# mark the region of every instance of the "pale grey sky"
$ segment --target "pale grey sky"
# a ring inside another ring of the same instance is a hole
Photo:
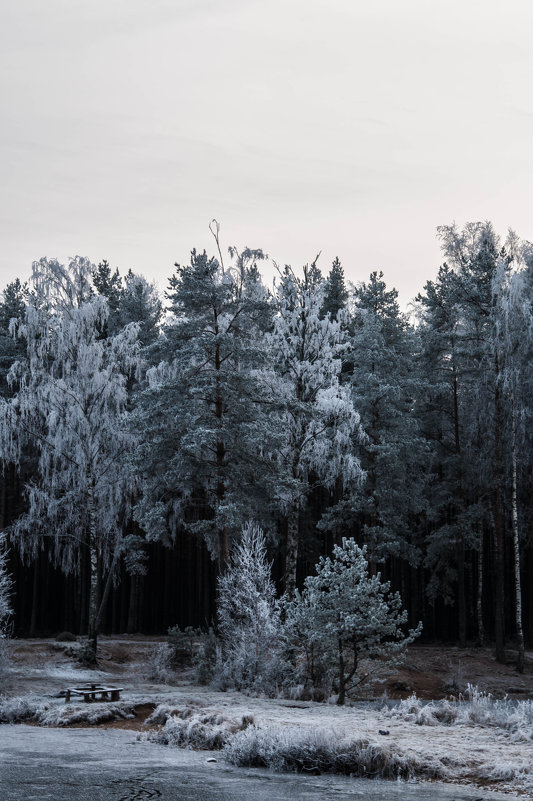
[[[123,273],[131,267],[165,288],[174,260],[185,261],[192,247],[214,249],[207,225],[214,216],[220,221],[223,243],[264,248],[276,262],[299,266],[323,251],[319,264],[325,273],[338,254],[350,281],[365,280],[372,269],[383,269],[388,283],[397,286],[404,304],[433,276],[441,259],[434,229],[440,224],[490,218],[503,235],[511,225],[522,238],[533,239],[530,193],[533,175],[533,4],[527,0],[366,0],[0,0],[0,96],[1,108],[0,285],[29,275],[34,258],[83,254],[96,262],[105,257]]]

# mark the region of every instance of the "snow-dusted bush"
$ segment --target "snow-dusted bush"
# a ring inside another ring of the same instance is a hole
[[[147,724],[164,724],[162,730],[155,733],[148,733],[148,739],[167,745],[206,750],[221,750],[234,734],[248,727],[253,721],[252,716],[245,716],[238,720],[227,718],[219,712],[211,713],[200,713],[190,708],[178,709],[160,705],[147,720]]]
[[[196,644],[201,634],[200,630],[188,627],[182,630],[176,625],[167,630],[167,642],[161,644],[151,652],[144,666],[143,674],[148,680],[168,684],[174,683],[179,670],[192,666],[195,659]]]
[[[240,689],[253,689],[259,691],[268,691],[272,689],[272,676],[276,672],[281,628],[279,605],[271,575],[271,566],[267,560],[265,538],[261,529],[250,522],[243,529],[241,541],[233,548],[230,566],[218,581],[218,607],[219,625],[222,653],[220,678],[222,682]]]
[[[143,677],[150,681],[166,684],[172,684],[175,678],[175,672],[172,666],[171,650],[168,643],[160,643],[150,654],[142,668]]]
[[[296,650],[296,663],[300,665],[303,684],[313,686],[322,685],[327,696],[331,684],[338,693],[338,703],[343,705],[346,697],[364,682],[371,683],[382,679],[402,662],[406,647],[421,632],[421,624],[406,635],[404,629],[408,612],[402,611],[399,593],[390,593],[390,584],[382,581],[379,573],[375,576],[369,576],[365,548],[361,549],[353,539],[343,539],[342,545],[334,547],[333,558],[321,558],[316,567],[316,575],[305,578],[303,591],[286,604],[285,634]]]
[[[209,630],[200,635],[200,641],[198,651],[193,660],[195,680],[200,684],[206,685],[212,683],[220,668],[221,662],[221,649],[220,644],[213,629],[209,627]]]
[[[175,670],[179,668],[190,667],[193,662],[195,654],[195,645],[200,633],[199,629],[188,626],[182,629],[177,625],[169,628],[167,632],[171,667]]]
[[[225,758],[232,764],[239,766],[266,767],[278,771],[314,772],[319,773],[328,772],[369,778],[408,779],[420,776],[435,778],[442,774],[437,765],[424,765],[412,755],[408,756],[388,745],[384,746],[362,738],[339,737],[336,732],[326,730],[272,725],[262,728],[251,726],[232,737],[224,749]]]

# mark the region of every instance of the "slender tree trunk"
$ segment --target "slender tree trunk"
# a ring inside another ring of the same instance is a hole
[[[456,483],[456,501],[455,505],[456,525],[458,534],[457,553],[458,599],[458,632],[460,645],[464,647],[466,643],[466,602],[465,579],[465,552],[464,537],[461,517],[464,506],[462,474],[460,432],[459,417],[458,384],[456,368],[454,363],[453,368],[453,389],[454,423],[455,453],[457,462],[456,467],[457,472]]]
[[[219,342],[216,343],[215,350],[216,389],[215,406],[215,413],[217,420],[217,425],[219,430],[217,434],[216,449],[217,489],[216,490],[217,506],[220,506],[223,502],[226,494],[226,490],[224,474],[226,465],[226,452],[225,443],[223,435],[224,401],[222,394],[220,376],[220,371],[222,367],[222,361]],[[224,571],[229,563],[230,557],[229,536],[227,526],[224,525],[219,535],[219,568],[220,572]],[[216,310],[215,311],[215,330],[218,335],[218,320]]]
[[[337,705],[344,705],[345,701],[346,688],[345,685],[345,672],[344,661],[343,644],[342,637],[338,637],[338,642],[339,664],[339,690],[337,702]]]
[[[99,563],[98,550],[96,544],[96,518],[94,504],[94,489],[91,482],[89,481],[87,501],[88,512],[89,544],[90,572],[90,580],[88,614],[88,638],[89,648],[91,652],[91,660],[96,664],[97,642],[98,634],[97,623],[100,597],[99,574]]]
[[[130,581],[130,590],[128,612],[127,633],[131,634],[138,631],[138,610],[139,588],[139,577],[136,575],[132,575]]]
[[[477,618],[478,640],[479,645],[483,647],[485,636],[484,632],[483,613],[483,575],[484,553],[484,532],[482,528],[480,532],[478,555],[477,556],[478,569],[477,582]]]
[[[38,612],[41,600],[39,596],[40,582],[40,571],[41,553],[39,549],[35,558],[33,565],[32,599],[29,633],[29,637],[35,637],[37,633],[38,619]]]
[[[285,559],[285,590],[289,597],[293,596],[296,588],[298,550],[299,538],[299,510],[297,501],[293,501],[288,513],[287,520],[286,554]]]
[[[494,605],[495,624],[496,658],[498,662],[505,663],[505,621],[504,530],[504,523],[502,511],[501,486],[502,479],[501,458],[502,402],[499,372],[499,361],[496,353],[495,362],[496,384],[495,389],[494,454],[493,499],[494,533],[495,563],[495,582]]]
[[[99,633],[100,631],[104,614],[109,597],[118,560],[120,552],[119,548],[116,548],[112,563],[109,569],[108,575],[104,586],[104,590],[102,596],[98,605],[98,609],[95,624],[96,632]],[[100,574],[99,576],[99,583],[100,581]]]
[[[89,549],[87,544],[83,544],[80,556],[80,572],[78,593],[79,627],[79,633],[85,635],[88,629],[88,610],[89,604],[88,599],[89,577]]]
[[[516,425],[514,403],[514,393],[511,404],[511,448],[512,470],[512,521],[514,556],[515,609],[516,630],[518,645],[518,649],[517,670],[522,674],[524,670],[525,651],[522,613],[522,601],[520,567],[520,549],[518,515],[517,482],[516,434]]]

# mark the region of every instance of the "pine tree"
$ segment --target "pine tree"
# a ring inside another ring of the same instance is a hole
[[[322,663],[324,673],[330,668],[338,696],[337,704],[342,705],[350,693],[365,681],[374,681],[398,666],[406,647],[421,633],[421,624],[406,635],[403,630],[407,619],[407,612],[403,611],[399,593],[390,593],[390,584],[382,582],[380,574],[369,576],[365,549],[359,548],[353,539],[343,539],[342,544],[334,546],[333,557],[322,557],[316,567],[316,575],[306,577],[301,595],[297,590],[295,597],[286,607],[286,635],[306,657],[308,676],[317,670],[316,663]]]
[[[372,272],[368,283],[362,283],[354,290],[349,337],[350,387],[354,406],[358,409],[365,437],[360,446],[361,462],[367,478],[327,513],[320,525],[340,536],[353,536],[366,545],[372,570],[391,556],[401,557],[413,565],[417,565],[420,555],[417,533],[426,507],[425,476],[428,463],[428,449],[420,428],[415,400],[423,390],[423,381],[418,368],[416,356],[418,345],[416,335],[399,309],[396,290],[387,290],[382,273]]]
[[[104,259],[93,271],[92,280],[95,288],[99,294],[106,298],[111,316],[118,312],[122,288],[122,281],[117,267],[113,272],[108,262]]]
[[[139,337],[141,345],[145,347],[154,343],[158,336],[162,312],[162,304],[156,290],[155,285],[151,284],[143,277],[129,270],[124,280],[124,286],[120,293],[116,313],[120,329],[132,322],[139,323]]]
[[[189,265],[178,265],[169,283],[170,321],[153,350],[159,365],[148,371],[148,387],[140,400],[138,411],[139,426],[145,430],[146,444],[139,449],[138,462],[146,481],[146,493],[138,512],[140,523],[153,534],[167,540],[182,528],[203,536],[221,569],[228,563],[231,537],[239,535],[241,526],[254,510],[264,519],[268,517],[275,467],[270,455],[277,432],[270,426],[270,416],[258,375],[266,356],[260,340],[261,328],[270,316],[266,293],[259,278],[256,262],[263,257],[262,252],[247,249],[240,254],[233,250],[233,263],[224,269],[218,260],[193,250]]]
[[[322,318],[329,314],[334,320],[340,311],[346,308],[349,295],[345,285],[344,270],[337,256],[332,264],[332,267],[326,281],[323,304],[321,310],[320,316]]]

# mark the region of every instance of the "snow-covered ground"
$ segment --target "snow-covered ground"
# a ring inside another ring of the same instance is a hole
[[[73,722],[80,726],[80,713],[97,714],[97,705],[65,704],[63,699],[56,697],[59,689],[91,679],[125,687],[117,717],[128,717],[130,709],[148,703],[165,705],[167,712],[160,716],[161,727],[171,708],[179,719],[219,721],[223,727],[239,729],[243,717],[253,718],[244,732],[235,736],[253,738],[259,731],[278,744],[297,736],[337,743],[366,742],[375,750],[383,750],[416,766],[416,775],[483,788],[494,788],[507,793],[533,794],[533,703],[527,700],[514,701],[508,709],[502,701],[497,709],[481,697],[475,714],[451,714],[445,704],[427,707],[412,698],[397,708],[389,708],[381,702],[341,708],[332,705],[288,700],[251,698],[235,692],[222,693],[184,683],[172,687],[147,681],[142,672],[142,650],[153,649],[155,644],[144,640],[145,645],[133,644],[129,648],[136,658],[128,663],[102,659],[99,672],[77,669],[71,657],[55,646],[50,651],[49,644],[26,641],[24,654],[38,654],[37,664],[21,658],[6,677],[5,691],[10,697],[25,695],[29,705],[42,710],[41,723],[50,726],[67,724],[71,710]],[[162,748],[152,742],[144,742],[142,748]],[[135,728],[130,716],[125,725]],[[223,759],[223,753],[217,753],[218,765]],[[306,776],[304,781],[313,781],[314,777]],[[180,750],[168,747],[168,753]],[[203,751],[204,760],[210,755]],[[143,731],[141,723],[135,727]],[[108,725],[100,720],[99,726]],[[103,705],[108,711],[111,705]]]
[[[47,798],[56,801],[139,801],[157,798],[163,801],[294,801],[425,801],[506,801],[507,795],[485,791],[475,787],[460,787],[435,783],[411,783],[376,780],[354,780],[340,776],[301,776],[294,774],[274,774],[268,771],[237,768],[230,765],[208,753],[181,749],[171,749],[149,742],[138,741],[132,732],[89,729],[45,729],[23,725],[13,726],[0,726],[0,796],[3,801],[42,801]]]

